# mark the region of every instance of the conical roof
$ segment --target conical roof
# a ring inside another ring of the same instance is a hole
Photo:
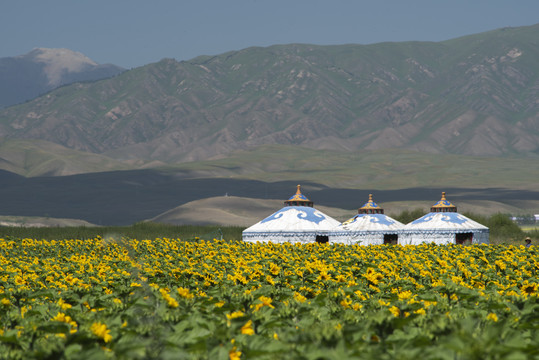
[[[244,230],[244,232],[261,231],[307,231],[330,230],[339,225],[341,223],[336,220],[316,209],[312,207],[304,206],[286,206],[248,228]]]
[[[405,226],[398,221],[384,214],[357,214],[357,215],[338,226],[338,230],[361,231],[361,230],[370,231],[379,231],[396,230],[401,229]]]
[[[488,229],[488,228],[461,214],[453,212],[431,212],[411,222],[404,227],[405,230],[462,230],[467,229],[471,230]]]
[[[481,230],[488,229],[488,228],[472,220],[467,217],[456,212],[457,208],[446,199],[445,192],[442,192],[442,196],[441,200],[431,207],[431,212],[411,222],[404,227],[405,230],[474,230],[474,229]]]

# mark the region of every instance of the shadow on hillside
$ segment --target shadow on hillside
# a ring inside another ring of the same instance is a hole
[[[0,170],[0,215],[33,216],[60,218],[81,219],[97,225],[127,225],[154,217],[168,210],[191,201],[212,197],[229,195],[250,198],[285,200],[295,193],[297,181],[285,181],[268,183],[260,181],[217,178],[187,179],[179,174],[167,173],[151,170],[107,172],[58,177],[41,177],[27,178]],[[439,188],[411,188],[398,190],[346,189],[333,189],[316,183],[301,182],[303,193],[318,205],[347,209],[356,209],[366,201],[369,193],[376,193],[376,202],[405,201],[439,201],[441,191],[446,191],[450,196],[451,201],[468,200],[489,200],[505,203],[521,200],[539,199],[539,192],[490,188],[486,189]]]

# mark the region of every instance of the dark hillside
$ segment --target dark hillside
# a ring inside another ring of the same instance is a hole
[[[0,215],[39,216],[58,218],[81,219],[99,225],[127,225],[154,217],[168,210],[194,200],[227,195],[250,198],[286,200],[295,192],[297,181],[266,182],[260,181],[223,178],[209,178],[193,179],[185,178],[183,173],[167,173],[150,170],[109,172],[59,177],[44,177],[24,178],[4,171],[0,172],[0,181],[3,185],[0,189]],[[451,201],[489,200],[510,203],[522,200],[539,199],[539,192],[499,189],[460,189],[414,188],[380,191],[330,188],[316,183],[302,182],[303,192],[317,205],[353,210],[365,203],[369,193],[375,192],[377,202],[404,201],[425,201],[434,202],[440,199],[441,190],[450,194]]]

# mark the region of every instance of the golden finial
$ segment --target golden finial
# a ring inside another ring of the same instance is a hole
[[[383,214],[384,210],[373,201],[373,195],[369,193],[369,198],[368,202],[364,204],[364,206],[358,209],[358,213],[363,214]]]
[[[447,201],[445,192],[442,192],[442,195],[441,200],[431,207],[431,212],[457,212],[457,208],[451,202]]]
[[[311,207],[313,206],[313,202],[312,202],[305,197],[301,192],[301,187],[298,183],[297,187],[297,191],[296,192],[292,197],[285,201],[285,205],[290,206],[307,206]]]

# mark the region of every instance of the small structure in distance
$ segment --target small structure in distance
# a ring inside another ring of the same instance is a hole
[[[399,232],[404,226],[404,224],[384,214],[384,209],[374,202],[372,194],[369,194],[369,201],[359,208],[357,215],[337,226],[329,235],[331,243],[358,244],[365,245],[398,244]]]

